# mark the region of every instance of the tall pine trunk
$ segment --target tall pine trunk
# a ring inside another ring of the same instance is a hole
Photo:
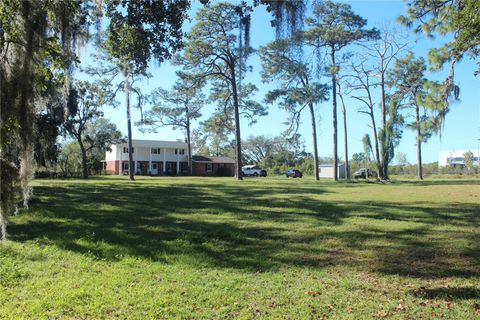
[[[347,125],[347,119],[345,106],[343,104],[342,111],[343,117],[344,137],[344,143],[345,163],[345,169],[346,179],[350,179],[349,161],[348,154],[348,144]],[[343,98],[342,100],[342,105],[343,103]]]
[[[334,171],[333,178],[336,182],[338,179],[338,156],[337,133],[337,112],[336,89],[336,79],[335,72],[332,72],[332,100],[333,122],[333,161]],[[335,49],[331,46],[331,60],[333,68],[335,68]]]
[[[340,83],[337,83],[338,87],[338,94],[340,98],[341,104],[341,110],[343,117],[344,138],[344,143],[345,163],[345,177],[346,179],[350,179],[349,161],[348,150],[348,142],[347,125],[346,110]]]
[[[420,125],[421,125],[420,121],[419,108],[417,104],[416,107],[416,117],[417,145],[417,167],[418,177],[419,179],[423,179],[422,161],[421,148],[422,137],[421,136],[421,130]]]
[[[129,177],[131,181],[135,180],[134,175],[135,171],[133,159],[133,151],[132,134],[130,102],[130,94],[129,77],[129,73],[128,66],[124,66],[123,72],[124,78],[124,87],[126,102],[127,127],[128,139],[128,145],[129,167]]]
[[[189,173],[192,177],[193,173],[191,147],[191,140],[190,123],[190,119],[187,115],[186,125],[187,144],[188,152],[188,161]],[[187,109],[187,113],[188,115],[188,107]]]
[[[382,168],[380,160],[379,143],[378,140],[379,142],[377,131],[375,117],[373,112],[373,108],[371,108],[370,113],[371,120],[374,137],[375,149],[376,166],[377,166],[379,176],[382,169]]]
[[[388,165],[390,161],[390,154],[389,150],[390,146],[390,135],[387,131],[386,117],[387,111],[386,103],[385,86],[385,76],[384,72],[381,72],[380,88],[381,92],[381,102],[382,124],[383,134],[384,136],[381,141],[381,170],[379,170],[379,175],[381,179],[388,179]],[[384,70],[383,65],[383,58],[381,61],[381,70]]]
[[[318,153],[318,149],[317,145],[318,145],[317,139],[316,126],[314,107],[312,103],[309,104],[309,109],[311,117],[312,135],[313,140],[314,160],[314,168],[315,180],[319,181],[319,172]]]
[[[235,139],[236,161],[235,175],[238,180],[243,180],[241,168],[242,163],[241,162],[242,153],[241,150],[241,139],[240,124],[239,107],[239,103],[235,73],[235,65],[233,62],[230,67],[232,81],[231,81],[233,97],[235,128]]]

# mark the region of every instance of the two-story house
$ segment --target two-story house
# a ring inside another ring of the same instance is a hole
[[[180,141],[138,140],[132,140],[132,152],[135,169],[135,175],[188,175],[190,171],[188,165],[188,148],[187,143]],[[193,175],[200,176],[233,176],[235,172],[235,161],[227,157],[192,156]],[[129,175],[129,152],[128,143],[122,143],[110,146],[111,150],[106,152],[104,168],[107,174],[118,175]]]
[[[182,174],[188,174],[188,152],[187,143],[180,141],[166,141],[132,140],[132,152],[135,168],[135,174],[142,175],[162,175],[169,174],[173,175]],[[111,151],[106,151],[105,165],[105,169],[108,174],[121,175],[128,175],[129,165],[129,152],[128,143],[121,143],[123,144],[111,145]]]

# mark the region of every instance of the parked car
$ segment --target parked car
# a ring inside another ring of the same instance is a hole
[[[302,178],[303,176],[302,172],[296,169],[291,169],[286,172],[286,177],[289,178],[289,177],[296,178]]]
[[[241,170],[243,175],[246,176],[256,176],[254,177],[261,176],[266,177],[267,175],[267,174],[266,170],[263,170],[259,167],[255,165],[245,165],[247,166],[243,166]]]
[[[358,179],[361,178],[365,179],[371,177],[376,178],[377,176],[377,175],[376,171],[366,168],[362,168],[358,170],[353,174],[354,179]]]

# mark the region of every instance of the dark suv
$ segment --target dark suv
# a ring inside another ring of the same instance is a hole
[[[290,170],[286,172],[286,177],[289,178],[289,177],[296,178],[302,178],[303,176],[302,172],[298,170],[294,169],[290,169]]]
[[[358,170],[353,174],[354,179],[364,178],[362,179],[364,179],[372,177],[375,178],[377,177],[377,173],[373,170],[366,168],[362,168]]]

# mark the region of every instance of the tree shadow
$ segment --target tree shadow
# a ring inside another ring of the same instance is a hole
[[[473,230],[479,227],[480,204],[456,204],[433,207],[427,202],[397,203],[348,202],[320,201],[317,196],[327,192],[322,188],[309,185],[261,186],[228,185],[209,180],[206,186],[184,183],[178,185],[122,183],[110,182],[64,185],[60,184],[36,187],[29,211],[12,220],[10,227],[11,239],[19,242],[33,241],[96,258],[116,261],[125,256],[135,256],[165,263],[184,263],[202,267],[213,267],[243,269],[252,271],[267,270],[296,266],[320,269],[332,265],[352,266],[374,272],[422,278],[453,277],[480,277],[480,255],[478,233],[437,230],[448,223],[453,227]],[[451,241],[470,244],[451,247]],[[399,228],[389,228],[388,220],[396,224]],[[359,257],[359,252],[368,253],[368,258]]]
[[[429,289],[424,287],[419,288],[411,291],[410,293],[416,297],[420,297],[430,299],[458,300],[480,299],[480,289],[472,287],[443,287],[433,288]]]
[[[417,180],[418,179],[399,180],[394,179],[390,183],[397,184],[411,185],[420,186],[432,186],[441,185],[445,186],[446,185],[450,186],[457,185],[463,186],[468,185],[480,185],[480,179],[476,178],[465,178],[461,179],[433,179]]]
[[[10,227],[11,239],[20,242],[35,240],[48,244],[53,244],[63,249],[81,253],[100,259],[117,260],[126,255],[137,256],[167,263],[176,257],[185,258],[201,265],[233,268],[264,269],[276,268],[285,263],[303,265],[308,265],[311,261],[277,255],[291,251],[287,246],[294,246],[305,240],[286,237],[283,233],[286,224],[296,220],[299,215],[299,201],[305,205],[300,212],[304,214],[320,209],[324,211],[321,218],[327,223],[338,224],[343,216],[342,211],[326,205],[317,207],[314,200],[304,200],[299,194],[312,193],[319,194],[323,190],[305,188],[294,191],[289,188],[253,188],[245,189],[210,183],[207,188],[187,185],[175,186],[123,185],[113,184],[108,186],[78,185],[69,187],[55,186],[41,186],[35,188],[35,195],[31,202],[30,217],[25,223],[12,223]],[[286,192],[299,195],[300,199],[282,200],[267,200],[271,195]],[[294,255],[309,254],[325,255],[324,251],[306,248]],[[235,218],[236,223],[229,223],[214,216],[228,214]],[[244,204],[257,202],[262,205],[255,208]],[[262,221],[269,225],[251,225]],[[270,213],[273,208],[278,208],[277,213]]]

